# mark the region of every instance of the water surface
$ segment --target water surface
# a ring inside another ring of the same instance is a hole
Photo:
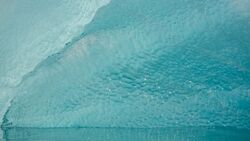
[[[250,141],[250,130],[244,130],[229,128],[206,128],[202,127],[200,128],[165,128],[143,129],[119,128],[53,128],[48,129],[30,128],[12,128],[5,131],[4,137],[4,141],[70,141],[68,140],[77,141],[137,141]]]

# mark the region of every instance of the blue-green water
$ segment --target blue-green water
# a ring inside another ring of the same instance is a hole
[[[70,131],[70,138],[81,138],[85,132],[94,132],[89,137],[98,140],[98,136],[94,138],[94,134],[102,136],[106,134],[117,140],[129,138],[142,140],[153,131],[152,139],[160,136],[160,140],[181,136],[178,140],[188,140],[192,137],[196,140],[210,140],[210,136],[217,140],[238,139],[245,140],[249,139],[248,133],[250,129],[250,0],[244,0],[123,0],[47,0],[41,1],[27,0],[0,1],[0,116],[4,139],[17,139],[30,138],[30,139],[51,137],[59,138]],[[118,135],[124,130],[124,138]],[[48,131],[53,132],[50,137]],[[151,140],[150,136],[144,140]]]
[[[50,129],[28,128],[16,128],[10,129],[5,132],[5,141],[71,141],[69,140],[76,141],[249,141],[250,137],[250,130],[243,130],[227,128],[195,128],[189,127],[191,128],[167,128],[159,129],[155,128],[151,129],[140,129],[118,128],[60,128]]]

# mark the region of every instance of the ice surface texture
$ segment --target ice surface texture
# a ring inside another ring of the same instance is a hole
[[[71,41],[72,37],[80,35],[85,25],[90,22],[98,9],[104,5],[108,4],[109,0],[52,0],[10,0],[12,1],[1,0],[0,3],[0,119],[2,117],[9,105],[9,102],[15,94],[11,91],[20,85],[24,79],[26,75],[34,70],[38,64],[48,57],[48,56],[58,52],[64,47],[66,43]]]
[[[16,44],[11,33],[2,32],[7,28],[1,28],[0,36],[7,38],[1,40],[1,67],[0,71],[1,81],[4,88],[8,87],[8,91],[14,98],[4,117],[3,127],[143,127],[217,126],[226,126],[250,129],[250,2],[246,0],[157,0],[112,0],[109,4],[100,8],[108,2],[97,2],[91,1],[81,4],[74,1],[67,3],[55,2],[55,6],[63,5],[52,19],[56,18],[61,19],[54,23],[49,21],[51,14],[45,13],[44,21],[38,17],[28,17],[38,24],[31,24],[32,32],[26,29],[15,38]],[[38,25],[48,24],[44,30],[43,36],[39,36],[35,31],[42,29]],[[93,19],[86,16],[86,11],[91,11],[90,15],[98,9]],[[78,30],[76,23],[83,29]],[[36,5],[39,11],[44,9]],[[7,39],[11,42],[5,45]],[[68,19],[65,13],[69,12]],[[20,19],[21,23],[26,19]],[[14,28],[16,25],[8,25]]]

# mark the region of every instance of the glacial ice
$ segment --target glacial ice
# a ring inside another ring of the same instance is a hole
[[[6,94],[14,97],[4,116],[3,127],[140,127],[218,126],[225,126],[250,129],[250,23],[250,3],[246,0],[177,0],[173,1],[169,0],[113,0],[109,3],[105,1],[80,1],[46,3],[44,0],[41,4],[30,2],[30,9],[35,11],[25,11],[18,21],[21,30],[19,35],[12,29],[6,30],[9,26],[14,28],[16,24],[12,25],[8,24],[0,28],[1,45],[0,72],[1,89],[7,89]],[[29,10],[25,3],[21,9],[15,9],[15,11]],[[6,16],[5,22],[12,23],[16,21],[6,21],[10,17]],[[28,19],[30,25],[25,25]],[[1,102],[6,100],[0,97]]]
[[[84,28],[85,25],[90,22],[98,9],[104,5],[108,4],[109,0],[70,0],[72,1],[64,0],[52,0],[54,1],[46,0],[39,1],[29,0],[16,0],[12,1],[0,1],[0,120],[1,123],[3,115],[10,104],[10,100],[16,95],[11,91],[20,85],[27,74],[31,73],[39,64],[41,62],[49,56],[58,52],[64,47],[66,43],[70,42],[72,38],[80,34]]]

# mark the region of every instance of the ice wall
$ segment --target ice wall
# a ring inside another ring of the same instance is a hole
[[[149,0],[113,0],[106,6],[100,9],[90,23],[76,36],[69,35],[71,42],[65,45],[66,41],[57,41],[62,46],[53,49],[55,38],[45,38],[51,41],[43,45],[46,49],[49,45],[50,55],[41,58],[35,66],[24,76],[16,69],[18,75],[23,77],[20,82],[15,75],[15,81],[4,81],[7,86],[13,83],[18,85],[10,90],[15,97],[4,118],[3,127],[144,127],[208,126],[226,126],[250,129],[250,48],[249,2],[245,0],[203,0],[199,1],[191,0],[159,0],[155,1]],[[27,64],[33,61],[33,53],[36,48],[30,48],[22,47],[26,50],[21,49],[16,52],[21,55],[27,53]],[[56,32],[50,35],[66,36],[64,32]],[[2,74],[7,77],[10,72]],[[37,54],[44,51],[38,50]],[[18,64],[25,62],[21,60]],[[34,52],[35,60],[37,56]],[[9,68],[4,66],[4,70]]]
[[[52,0],[1,0],[0,3],[0,121],[2,121],[2,117],[8,107],[9,107],[11,99],[16,95],[11,91],[21,84],[26,75],[30,73],[45,59],[49,56],[61,50],[65,45],[67,43],[83,32],[85,25],[90,22],[98,9],[104,5],[108,4],[109,0]]]

